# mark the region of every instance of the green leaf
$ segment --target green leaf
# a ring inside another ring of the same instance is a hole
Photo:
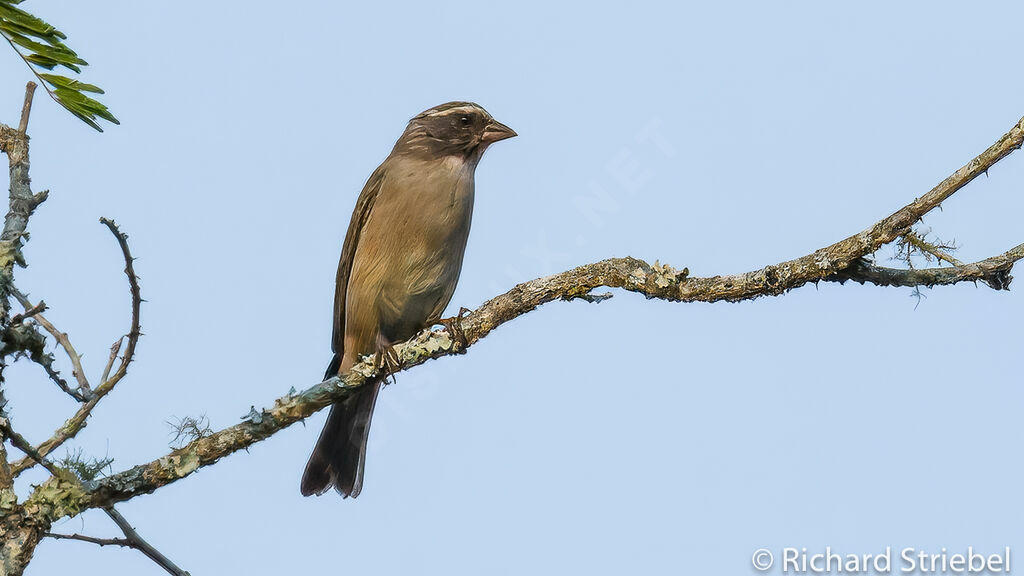
[[[12,21],[3,19],[2,15],[0,15],[0,31],[11,33],[20,34],[26,36],[33,36],[41,39],[51,44],[61,44],[60,38],[53,34],[42,33],[36,30],[31,29]]]
[[[57,87],[65,88],[82,92],[88,92],[102,94],[105,92],[95,85],[84,83],[64,76],[42,73],[39,76]]]
[[[17,33],[6,31],[6,36],[13,42],[36,53],[44,55],[56,60],[62,64],[67,63],[82,65],[87,65],[87,62],[78,57],[76,53],[69,48],[62,44],[52,45],[41,44]]]
[[[104,106],[102,111],[96,111],[96,115],[116,125],[120,125],[119,120]]]
[[[77,91],[65,88],[58,87],[53,92],[60,102],[73,113],[78,112],[82,114],[87,115],[91,118],[98,116],[115,124],[119,124],[119,121],[111,114],[106,106],[99,102]]]
[[[28,61],[43,68],[50,70],[61,64],[47,57],[35,54],[28,54],[30,55],[23,57]],[[80,72],[80,68],[74,67],[74,72]]]
[[[79,81],[63,75],[39,72],[36,67],[48,70],[63,66],[77,73],[81,72],[80,66],[86,66],[87,62],[78,56],[76,52],[62,42],[66,37],[63,33],[41,19],[15,7],[22,0],[0,0],[0,36],[9,41],[16,53],[25,60],[55,101],[85,123],[99,131],[103,131],[96,119],[101,118],[115,124],[120,123],[106,106],[83,93],[104,94],[103,90],[95,85]]]
[[[98,123],[94,121],[94,116],[84,113],[65,105],[64,107],[70,112],[84,122],[99,132],[103,132],[103,130]]]
[[[51,25],[40,19],[18,8],[11,6],[6,3],[0,3],[0,19],[6,20],[14,23],[28,30],[32,31],[33,35],[44,36],[53,36],[60,39],[66,39],[66,35]]]

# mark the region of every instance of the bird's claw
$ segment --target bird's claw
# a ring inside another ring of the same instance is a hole
[[[378,370],[383,370],[384,378],[384,383],[388,384],[389,377],[392,383],[396,381],[395,374],[403,368],[401,361],[393,346],[387,343],[383,343],[379,346],[374,358],[374,368]]]
[[[464,316],[472,311],[464,307],[460,307],[458,314],[453,317],[439,320],[438,323],[444,327],[446,331],[450,334],[455,345],[454,350],[460,353],[465,353],[468,346],[468,341],[463,330],[462,323]]]

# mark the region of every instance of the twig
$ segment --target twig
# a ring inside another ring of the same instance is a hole
[[[174,576],[189,576],[189,572],[183,570],[143,539],[124,517],[112,507],[104,508],[105,512],[124,534],[126,538],[101,538],[78,534],[67,534],[46,532],[43,536],[55,539],[74,540],[95,544],[101,546],[117,546],[131,548],[141,552]]]
[[[132,362],[140,333],[140,315],[142,299],[138,279],[133,266],[134,259],[131,254],[127,241],[128,237],[126,233],[121,232],[113,220],[101,217],[99,221],[108,228],[118,241],[125,263],[124,271],[128,279],[131,296],[131,321],[130,328],[127,334],[127,342],[119,365],[113,376],[101,383],[100,387],[112,387],[126,375],[128,366]]]
[[[120,350],[125,337],[121,336],[111,347],[110,355],[108,361],[101,376],[100,382],[107,382],[110,372]]]
[[[44,301],[40,301],[39,303],[25,310],[24,312],[16,314],[11,318],[11,324],[15,324],[23,322],[24,320],[32,317],[45,311],[47,307]]]
[[[847,269],[822,280],[842,283],[848,280],[852,280],[862,284],[869,283],[880,286],[891,286],[910,287],[948,285],[966,281],[982,281],[992,288],[998,290],[1007,290],[1013,277],[1010,273],[1014,264],[1024,258],[1024,244],[1021,244],[1000,255],[976,262],[949,267],[920,269],[896,269],[876,266],[864,260],[856,262]]]
[[[86,542],[102,546],[114,545],[124,547],[135,548],[131,542],[123,538],[100,538],[77,534],[67,534],[47,532],[42,536],[54,539],[63,540],[74,540]]]
[[[86,402],[87,398],[77,389],[72,387],[63,379],[58,371],[53,368],[52,364],[40,363],[39,364],[41,365],[49,378],[65,393],[80,402]]]
[[[124,534],[131,547],[140,551],[171,574],[175,576],[189,576],[188,572],[183,570],[177,566],[169,559],[157,550],[139,535],[138,533],[122,515],[117,510],[112,507],[108,507],[103,509],[110,518],[111,518]]]
[[[57,329],[41,312],[34,313],[34,321],[44,328],[62,347],[72,363],[73,375],[76,379],[78,384],[78,394],[71,393],[77,399],[82,402],[86,401],[91,393],[91,388],[81,362],[81,358],[70,341],[68,334]],[[11,293],[27,311],[34,308],[26,296],[13,287]]]
[[[54,358],[52,354],[45,352],[46,338],[33,321],[10,323],[5,330],[0,332],[2,343],[0,343],[0,356],[15,355],[16,359],[19,355],[25,355],[32,361],[42,367],[50,379],[56,383],[61,390],[79,402],[84,402],[85,398],[80,391],[71,386],[64,380],[53,366]]]
[[[48,377],[65,393],[74,399],[79,402],[86,402],[87,398],[82,391],[68,384],[53,366],[53,354],[43,353],[43,348],[45,345],[45,337],[39,332],[34,324],[31,325],[27,323],[15,324],[12,323],[8,330],[8,334],[12,334],[21,331],[30,331],[40,343],[40,348],[37,354],[34,350],[29,355],[30,359],[43,368]]]
[[[919,234],[913,231],[908,231],[898,240],[899,254],[905,251],[906,255],[905,259],[909,267],[913,269],[912,257],[914,249],[924,253],[926,259],[929,261],[933,258],[940,263],[946,262],[954,266],[961,266],[964,264],[958,260],[944,250],[955,250],[956,246],[952,244],[947,245],[942,243],[936,244],[929,242]]]
[[[34,92],[37,86],[34,82],[29,81],[26,86],[26,93],[21,114],[19,126],[18,130],[22,135],[26,134],[33,98]]]
[[[12,429],[8,418],[4,417],[0,417],[0,430],[7,439],[9,439],[12,445],[20,450],[37,463],[43,466],[54,476],[58,475],[59,471],[55,465],[39,454],[29,441]]]
[[[115,236],[120,246],[125,263],[125,273],[128,277],[131,296],[131,309],[132,313],[125,351],[115,373],[108,378],[104,378],[77,412],[55,431],[53,435],[37,447],[37,451],[45,457],[67,440],[75,436],[85,424],[93,409],[114,387],[127,373],[128,366],[133,358],[137,342],[140,335],[140,312],[142,299],[137,277],[134,271],[133,260],[127,241],[127,236],[119,230],[114,222],[102,217],[100,222],[108,227]],[[16,476],[32,466],[32,459],[24,458],[11,465],[12,473]],[[117,347],[121,346],[118,340]]]

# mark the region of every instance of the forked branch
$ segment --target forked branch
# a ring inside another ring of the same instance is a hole
[[[45,537],[61,540],[75,540],[95,544],[101,546],[117,546],[131,548],[141,552],[174,576],[189,576],[188,572],[180,568],[143,538],[138,533],[124,517],[115,508],[111,507],[103,510],[124,534],[125,538],[99,538],[80,534],[44,533]]]
[[[117,240],[125,263],[124,271],[128,279],[131,302],[131,317],[129,330],[125,337],[117,342],[100,383],[90,394],[74,415],[70,418],[48,439],[37,446],[36,451],[44,458],[69,439],[74,437],[86,424],[88,418],[95,407],[124,377],[133,358],[140,333],[141,292],[133,264],[134,260],[127,242],[128,236],[120,231],[115,222],[101,217],[100,222],[110,230]],[[16,476],[34,465],[35,461],[28,456],[14,463],[11,467],[12,474]],[[119,364],[113,374],[109,375],[121,342],[127,340]],[[74,362],[77,356],[69,341],[65,349]],[[79,362],[76,366],[76,374],[85,374]],[[88,384],[86,380],[85,385],[88,391]],[[53,329],[52,334],[57,331]]]

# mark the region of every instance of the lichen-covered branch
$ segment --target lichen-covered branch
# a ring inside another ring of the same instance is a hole
[[[0,307],[2,307],[2,319],[5,325],[9,317],[9,306],[8,298],[13,278],[13,268],[16,263],[23,263],[21,252],[22,240],[26,231],[28,220],[34,210],[46,197],[45,192],[35,196],[31,191],[29,173],[29,139],[26,133],[29,112],[36,84],[29,82],[27,86],[20,124],[17,130],[4,126],[0,126],[0,150],[8,156],[10,181],[9,198],[9,207],[0,236]]]
[[[597,287],[621,288],[653,298],[686,302],[736,301],[780,294],[809,282],[854,280],[882,285],[908,285],[911,279],[930,286],[980,280],[999,290],[1008,286],[1012,264],[1024,256],[1024,247],[1019,246],[999,256],[964,266],[924,270],[896,270],[874,267],[863,260],[865,256],[906,233],[926,213],[1017,148],[1024,142],[1024,118],[986,151],[961,168],[929,192],[860,233],[803,257],[742,274],[701,278],[689,277],[689,272],[632,258],[612,258],[521,284],[488,301],[461,321],[460,338],[453,338],[449,331],[425,332],[396,348],[404,370],[434,358],[462,352],[500,325],[551,301],[591,297],[590,292]],[[248,420],[195,441],[163,457],[86,485],[87,492],[78,505],[82,508],[107,506],[154,490],[175,481],[234,452],[247,447],[341,399],[375,372],[374,362],[369,357],[340,379],[335,377],[297,394],[290,394],[277,400],[273,407],[260,412],[252,411]]]
[[[4,347],[13,343],[30,345],[31,333],[22,323],[11,325],[9,293],[13,287],[13,273],[15,264],[24,264],[20,246],[26,233],[28,219],[34,210],[46,197],[45,193],[33,194],[30,187],[27,126],[35,85],[30,82],[27,87],[18,130],[0,124],[0,150],[8,156],[10,181],[9,208],[0,237],[0,329],[3,333]],[[6,431],[0,431],[0,542],[0,575],[21,574],[32,556],[42,534],[50,524],[42,517],[37,517],[20,505],[13,488],[13,474],[8,464],[4,443],[11,438]],[[6,403],[3,392],[3,369],[6,365],[6,355],[0,357],[0,417],[6,419],[5,407]]]

